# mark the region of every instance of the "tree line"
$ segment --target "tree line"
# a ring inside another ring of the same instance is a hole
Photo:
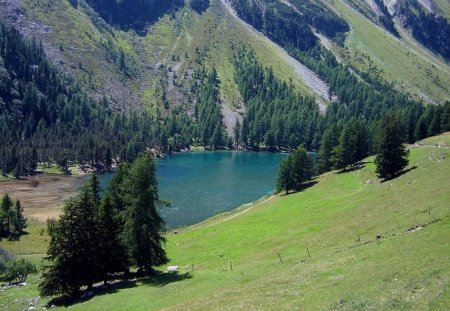
[[[124,161],[116,171],[108,187],[102,197],[99,181],[95,174],[83,185],[78,196],[69,200],[65,205],[61,217],[52,223],[49,233],[51,238],[44,266],[41,283],[39,287],[42,296],[66,295],[76,297],[82,287],[91,288],[95,283],[102,282],[106,283],[112,277],[116,278],[127,277],[131,265],[138,268],[138,275],[147,275],[153,273],[153,267],[167,263],[168,259],[163,248],[165,240],[163,236],[164,222],[158,214],[157,209],[160,203],[158,197],[155,162],[151,154],[138,155],[132,165]]]
[[[367,156],[367,138],[363,123],[356,120],[351,121],[353,122],[348,123],[339,136],[336,125],[325,132],[316,163],[314,163],[312,159],[303,146],[299,147],[280,162],[277,180],[276,181],[276,193],[283,191],[288,194],[290,190],[298,191],[315,175],[334,169],[338,169],[343,171],[354,166]],[[409,163],[409,152],[404,143],[404,135],[401,124],[395,115],[387,115],[380,122],[380,128],[377,134],[374,150],[376,154],[374,162],[376,166],[376,172],[379,177],[385,180],[391,179],[401,174],[403,170]]]
[[[318,165],[320,173],[333,167],[331,163],[332,149],[341,145],[333,154],[333,162],[340,162],[339,167],[357,161],[374,152],[374,139],[379,129],[379,124],[383,117],[389,114],[395,114],[400,121],[405,143],[409,143],[450,130],[450,102],[437,106],[431,105],[425,106],[418,102],[413,101],[384,83],[375,81],[371,84],[359,82],[352,75],[349,79],[343,67],[331,68],[334,61],[331,54],[324,54],[330,58],[315,62],[313,58],[308,58],[318,71],[331,82],[331,87],[337,90],[342,89],[336,102],[331,103],[323,116],[320,112],[314,98],[300,96],[293,86],[275,77],[272,69],[262,66],[251,49],[245,46],[241,46],[235,49],[235,79],[246,106],[246,113],[242,122],[236,122],[233,138],[235,145],[254,150],[262,149],[273,150],[282,149],[293,150],[302,145],[308,150],[318,150],[323,160]],[[349,151],[344,148],[343,140],[351,142]]]
[[[344,38],[343,34],[350,30],[349,26],[344,19],[343,19],[325,5],[320,4],[316,1],[304,0],[296,0],[290,1],[290,6],[280,1],[232,0],[230,2],[239,17],[269,37],[275,42],[283,46],[292,46],[303,51],[307,51],[318,44],[318,40],[311,29],[312,28],[338,42],[342,42]]]

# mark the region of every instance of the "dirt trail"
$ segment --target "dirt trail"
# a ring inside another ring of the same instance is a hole
[[[229,2],[225,0],[220,0],[230,14],[238,21],[249,30],[255,34],[263,37],[273,45],[277,50],[279,54],[285,61],[291,65],[296,73],[304,82],[311,90],[323,99],[327,101],[331,101],[332,99],[329,94],[329,86],[322,80],[311,70],[302,64],[297,60],[289,55],[282,47],[270,40],[265,36],[250,25],[244,21],[239,18]],[[319,107],[322,112],[326,110],[326,105],[322,102],[318,101]]]
[[[209,225],[208,227],[223,223],[241,215],[260,205],[264,204],[274,199],[276,196],[273,195],[260,202],[255,204],[252,204],[247,208],[242,211],[236,213],[232,215],[231,216],[217,222],[215,222]]]

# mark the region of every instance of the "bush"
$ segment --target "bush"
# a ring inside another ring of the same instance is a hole
[[[37,273],[37,269],[33,264],[26,260],[22,258],[20,259],[8,260],[4,257],[0,257],[0,280],[8,282],[12,282],[17,281],[15,282],[21,283],[25,282],[28,275]]]

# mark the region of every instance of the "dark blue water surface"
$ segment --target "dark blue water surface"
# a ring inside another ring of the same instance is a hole
[[[217,214],[234,209],[245,203],[251,202],[265,195],[271,194],[274,190],[279,161],[287,154],[274,153],[227,151],[218,151],[214,152],[191,152],[177,154],[157,161],[157,172],[159,187],[159,198],[170,202],[172,207],[162,208],[160,212],[166,223],[168,229],[195,224]],[[100,177],[103,185],[109,181],[111,174],[105,174]]]

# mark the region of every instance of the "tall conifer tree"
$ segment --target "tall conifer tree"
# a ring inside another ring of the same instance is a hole
[[[146,154],[138,157],[132,165],[122,187],[125,206],[123,213],[123,219],[124,225],[122,235],[122,241],[128,248],[129,257],[132,263],[147,273],[152,272],[152,267],[161,265],[169,262],[162,244],[166,243],[163,236],[164,228],[164,221],[159,215],[156,208],[158,199],[156,175],[156,165],[152,155]]]
[[[375,159],[376,168],[376,172],[381,178],[388,179],[394,178],[396,176],[407,166],[409,162],[408,158],[409,152],[403,143],[403,133],[398,120],[392,117],[390,117],[384,121],[379,136],[379,147],[378,153]]]

